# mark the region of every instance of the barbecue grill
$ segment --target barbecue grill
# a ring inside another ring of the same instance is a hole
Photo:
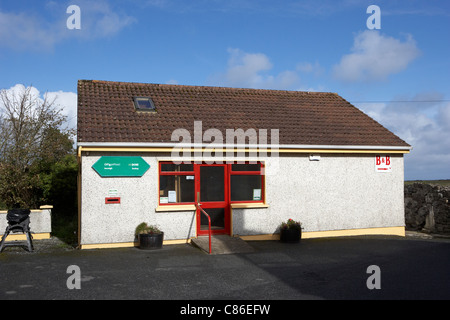
[[[30,224],[30,209],[19,209],[15,208],[15,209],[8,210],[6,218],[7,218],[8,225],[2,239],[0,246],[0,252],[2,252],[4,248],[6,238],[11,232],[14,233],[22,232],[22,233],[26,234],[27,239],[28,251],[33,251],[32,237],[29,224]]]

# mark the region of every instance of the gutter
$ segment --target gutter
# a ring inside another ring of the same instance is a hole
[[[216,144],[212,143],[208,144],[196,143],[180,143],[174,142],[170,143],[162,142],[150,142],[152,143],[144,142],[78,142],[76,147],[88,148],[150,148],[200,148],[215,149],[219,148],[228,149],[255,149],[260,150],[265,149],[275,151],[282,149],[293,150],[305,150],[303,149],[312,150],[365,150],[369,151],[374,150],[399,151],[410,152],[413,148],[410,146],[381,146],[359,145],[298,145],[288,144],[290,145],[282,144],[278,145],[264,144],[234,144],[230,145],[224,144]]]

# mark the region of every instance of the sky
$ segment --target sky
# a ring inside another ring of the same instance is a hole
[[[201,85],[290,90],[335,92],[413,146],[410,154],[405,155],[405,180],[450,179],[450,0],[391,0],[385,1],[341,0],[280,0],[81,0],[59,1],[31,0],[0,0],[0,89],[16,92],[33,85],[33,92],[43,98],[45,93],[63,107],[69,126],[76,127],[77,83],[79,79],[190,85]],[[375,4],[380,10],[367,10]]]

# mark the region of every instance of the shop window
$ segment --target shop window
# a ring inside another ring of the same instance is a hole
[[[195,177],[193,169],[193,165],[176,165],[169,162],[168,163],[160,162],[159,183],[159,204],[166,204],[189,203],[194,203],[195,199]]]
[[[255,164],[232,164],[232,171],[256,171],[260,172],[261,168],[261,164],[259,163]]]
[[[193,164],[183,164],[165,163],[161,163],[161,171],[168,172],[192,172],[194,171]]]
[[[246,202],[263,202],[264,198],[264,177],[262,173],[263,172],[261,162],[256,164],[231,164],[230,181],[230,200],[233,202],[237,202],[241,201]]]
[[[216,194],[225,195],[224,187],[229,188],[229,200],[234,203],[245,202],[257,202],[261,203],[265,201],[264,186],[265,182],[264,167],[262,163],[251,164],[250,162],[243,164],[229,164],[227,170],[229,175],[221,182],[216,185],[214,189],[205,189],[206,184],[205,181],[199,181],[200,190],[203,201],[222,201],[224,198],[216,198]],[[184,204],[195,204],[195,192],[196,188],[194,164],[175,164],[171,162],[159,162],[159,205]],[[215,171],[212,169],[224,170],[219,167],[200,167],[206,170],[210,170]],[[208,175],[201,174],[202,180],[206,179]]]

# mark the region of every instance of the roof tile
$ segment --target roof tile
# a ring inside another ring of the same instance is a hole
[[[348,145],[381,146],[409,146],[408,144],[335,93],[232,88],[115,82],[91,80],[78,80],[78,142],[171,142],[171,136],[174,129],[183,128],[193,133],[194,120],[202,120],[202,129],[217,128],[225,135],[227,129],[268,129],[270,143],[270,129],[279,129],[279,143],[284,145]],[[157,112],[136,112],[133,102],[133,96],[144,96],[151,97],[156,107]]]

